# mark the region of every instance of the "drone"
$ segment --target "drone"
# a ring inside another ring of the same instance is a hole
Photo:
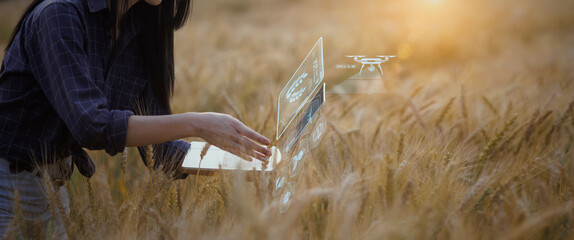
[[[367,56],[363,55],[349,55],[345,56],[348,57],[352,58],[357,62],[362,64],[359,74],[361,74],[363,69],[364,69],[365,65],[369,65],[368,70],[372,72],[376,69],[375,66],[376,64],[382,74],[381,62],[382,63],[389,61],[391,57],[392,58],[397,57],[396,55],[377,55],[377,58],[364,58]]]

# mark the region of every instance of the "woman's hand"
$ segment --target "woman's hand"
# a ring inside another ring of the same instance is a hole
[[[271,151],[262,145],[269,145],[271,141],[247,127],[238,120],[226,114],[212,113],[185,113],[179,114],[159,116],[138,116],[134,115],[129,118],[126,140],[126,146],[130,147],[135,146],[142,146],[164,142],[189,137],[199,137],[211,144],[231,153],[250,161],[252,157],[266,162],[271,155]]]
[[[268,159],[271,155],[271,150],[261,145],[269,145],[271,141],[246,126],[238,120],[226,114],[214,113],[189,113],[191,118],[190,122],[193,126],[195,135],[203,139],[207,142],[222,149],[247,160],[251,162],[251,157],[264,161],[268,161]]]

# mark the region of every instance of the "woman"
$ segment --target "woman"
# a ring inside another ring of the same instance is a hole
[[[269,140],[227,115],[212,113],[187,113],[170,115],[169,101],[173,90],[174,73],[173,60],[173,31],[183,25],[189,13],[190,0],[63,0],[35,0],[26,11],[14,31],[6,51],[0,72],[0,236],[4,235],[15,216],[13,206],[16,192],[25,221],[41,222],[49,232],[66,235],[61,223],[47,224],[51,218],[41,177],[47,173],[59,186],[70,175],[74,164],[81,173],[89,178],[95,171],[94,165],[82,148],[105,149],[108,154],[115,155],[126,147],[154,145],[155,165],[179,177],[184,176],[177,170],[190,144],[177,139],[188,137],[200,137],[210,143],[246,159],[254,158],[265,161],[272,153],[262,145],[270,144]],[[64,194],[64,188],[60,188],[60,194]]]

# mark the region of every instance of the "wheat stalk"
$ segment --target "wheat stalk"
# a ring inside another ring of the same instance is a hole
[[[123,151],[121,155],[121,159],[120,168],[122,175],[122,176],[125,175],[126,167],[128,159],[128,149],[126,146]]]
[[[513,117],[504,124],[503,128],[498,131],[493,138],[491,138],[487,145],[484,148],[480,154],[477,161],[477,168],[475,178],[477,179],[480,175],[486,161],[488,161],[492,156],[495,152],[496,147],[499,141],[505,136],[505,132],[508,130],[511,125],[513,125],[516,120],[518,115],[514,115]]]
[[[460,88],[460,96],[459,100],[460,100],[461,113],[463,118],[466,119],[468,118],[466,103],[465,96],[465,90],[464,83],[461,83]]]
[[[371,141],[371,147],[372,149],[375,145],[376,139],[377,141],[377,136],[378,136],[382,126],[384,122],[383,120],[380,120],[379,123],[378,123],[372,138]]]
[[[436,103],[436,101],[432,100],[428,102],[421,106],[421,108],[419,110],[422,112],[426,110],[428,108]]]
[[[562,115],[558,122],[557,122],[555,126],[556,130],[556,131],[560,131],[560,129],[562,125],[565,121],[571,114],[574,110],[574,100],[572,100],[565,111]]]
[[[495,107],[494,106],[488,99],[486,96],[482,95],[481,98],[481,100],[485,103],[489,110],[491,110],[494,114],[498,116],[499,114]]]
[[[525,132],[525,136],[524,138],[526,142],[528,142],[531,136],[534,131],[536,125],[534,124],[538,122],[538,117],[540,113],[539,109],[537,109],[533,114],[529,124]]]
[[[440,113],[438,118],[435,124],[439,130],[443,131],[442,130],[440,126],[445,117],[450,109],[455,99],[455,97],[452,97],[448,102],[443,108],[443,109]]]
[[[397,146],[396,155],[396,161],[397,163],[401,163],[401,159],[403,154],[404,146],[404,141],[406,133],[405,129],[400,132],[399,141]]]
[[[386,177],[385,193],[386,207],[389,208],[393,205],[394,193],[394,185],[395,177],[394,179],[395,171],[388,164],[387,166],[386,173],[387,179]]]
[[[423,87],[424,86],[418,86],[411,92],[410,97],[411,99],[415,98],[421,91]]]

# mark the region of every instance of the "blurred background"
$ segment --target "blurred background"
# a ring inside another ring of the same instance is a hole
[[[356,63],[345,55],[399,55],[383,65],[385,86],[390,86],[386,94],[371,96],[328,95],[321,114],[327,118],[329,127],[320,147],[314,149],[298,181],[294,204],[286,215],[278,215],[276,199],[270,196],[270,183],[256,174],[249,175],[255,180],[243,186],[224,174],[213,177],[191,176],[186,180],[163,185],[144,167],[133,148],[114,158],[97,151],[90,153],[96,160],[99,172],[89,181],[76,174],[67,186],[73,197],[70,231],[84,237],[105,236],[152,239],[161,236],[187,236],[231,238],[235,236],[264,239],[277,238],[310,239],[371,237],[375,239],[525,239],[561,239],[573,237],[574,166],[572,146],[574,139],[574,0],[194,0],[191,20],[175,34],[176,92],[172,102],[173,112],[214,111],[230,114],[270,138],[274,137],[278,95],[319,37],[324,37],[325,80],[328,91],[354,74],[335,65]],[[27,0],[0,0],[0,48],[4,48]],[[99,209],[97,202],[109,203]],[[95,203],[87,207],[81,201]],[[95,223],[85,225],[85,218]]]
[[[401,1],[361,0],[356,1],[328,0],[303,1],[299,0],[245,0],[241,1],[225,0],[200,1],[196,0],[193,5],[193,14],[187,25],[176,34],[177,65],[181,96],[207,89],[216,91],[218,84],[244,84],[263,81],[272,83],[272,95],[278,92],[319,37],[324,37],[326,79],[329,86],[333,86],[345,77],[342,72],[335,69],[336,64],[353,63],[343,56],[354,54],[371,56],[385,54],[397,54],[399,58],[384,66],[385,73],[392,73],[388,76],[398,82],[407,80],[417,73],[425,73],[428,80],[437,74],[443,77],[462,73],[471,66],[481,68],[479,78],[509,78],[527,74],[558,70],[562,73],[568,73],[574,54],[574,13],[574,2],[565,0],[484,1],[474,0],[461,1],[453,0],[405,0]],[[0,5],[0,48],[4,47],[17,20],[27,2],[23,0],[1,0]],[[180,108],[176,98],[176,111],[189,111],[190,106],[183,102]],[[210,83],[200,83],[192,78],[200,76],[210,78]]]
[[[426,101],[438,93],[447,98],[460,94],[461,85],[465,85],[468,95],[478,94],[502,105],[494,106],[504,108],[504,96],[508,96],[506,87],[511,85],[522,93],[535,97],[525,86],[542,86],[571,97],[572,93],[564,92],[563,80],[573,79],[572,62],[574,58],[574,2],[563,0],[490,1],[422,0],[391,1],[375,0],[344,1],[338,0],[308,1],[273,1],[253,0],[245,1],[219,0],[215,1],[195,1],[192,20],[177,34],[177,61],[181,100],[176,96],[176,111],[186,111],[190,109],[231,111],[208,103],[230,101],[242,106],[257,107],[259,102],[276,102],[276,96],[319,37],[324,37],[325,77],[328,90],[347,79],[350,73],[334,68],[338,64],[354,64],[346,55],[363,55],[370,56],[390,54],[399,56],[382,66],[385,73],[384,80],[391,84],[393,93],[409,95],[419,87],[424,87],[427,93]],[[184,101],[190,96],[202,96],[198,92],[208,90],[215,96],[194,98],[193,103]],[[228,85],[242,89],[241,94],[224,92]],[[230,99],[218,101],[221,92],[229,95]],[[540,90],[540,99],[544,99],[549,95]]]

